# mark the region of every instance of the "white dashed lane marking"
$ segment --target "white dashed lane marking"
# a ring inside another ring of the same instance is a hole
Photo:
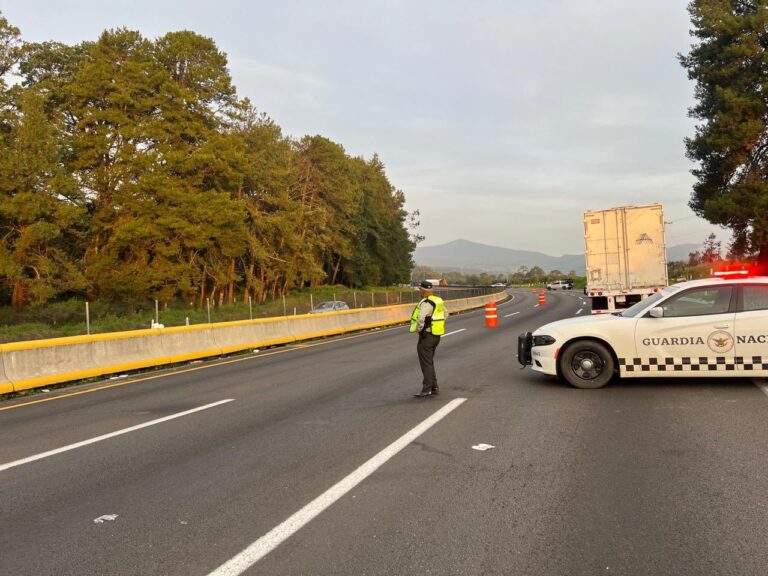
[[[442,337],[446,337],[452,335],[462,332],[466,330],[466,328],[461,328],[463,329],[455,330],[455,331],[444,334]]]
[[[233,401],[235,399],[226,399],[220,401],[164,417],[103,435],[52,450],[0,465],[0,472],[15,467],[58,454],[105,440],[134,431],[204,410]]]

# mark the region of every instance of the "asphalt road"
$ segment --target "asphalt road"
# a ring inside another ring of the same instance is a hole
[[[0,404],[0,574],[5,575],[417,575],[761,575],[768,574],[766,478],[768,474],[768,398],[752,379],[663,379],[622,381],[599,390],[578,390],[516,364],[516,335],[551,320],[587,313],[578,292],[548,293],[547,305],[539,308],[531,291],[518,290],[499,310],[499,328],[485,329],[483,311],[450,317],[436,359],[441,396],[413,399],[421,384],[414,337],[403,327],[326,340],[81,387]],[[472,448],[484,443],[495,447],[484,451]]]

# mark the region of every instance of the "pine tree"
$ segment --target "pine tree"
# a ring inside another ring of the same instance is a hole
[[[324,281],[333,284],[339,282],[342,262],[351,255],[351,237],[355,230],[353,220],[358,201],[358,193],[354,187],[349,159],[342,146],[321,136],[304,137],[296,146],[296,181],[292,187],[292,197],[299,201],[302,220],[300,235],[306,251],[295,255],[299,279],[317,285]],[[314,273],[315,263],[321,266],[322,274]]]
[[[689,54],[680,56],[681,63],[688,71],[689,78],[695,80],[697,104],[690,110],[690,116],[701,121],[694,137],[686,140],[687,156],[700,165],[691,172],[697,177],[690,205],[695,212],[711,222],[732,229],[734,236],[733,252],[755,254],[762,265],[768,268],[768,109],[768,7],[764,2],[755,0],[694,0],[688,5],[693,25],[692,35],[697,39]]]
[[[75,259],[77,253],[77,236],[85,214],[83,198],[73,178],[63,168],[60,141],[52,120],[44,112],[44,98],[30,89],[17,91],[18,114],[0,141],[0,279],[12,289],[12,305],[20,307],[28,303],[41,304],[60,294],[85,290],[86,283]]]
[[[298,260],[304,249],[300,241],[302,215],[300,200],[290,194],[291,184],[296,180],[294,153],[291,142],[283,137],[281,129],[268,116],[258,113],[246,100],[245,105],[246,111],[239,132],[246,145],[243,194],[248,214],[248,249],[243,258],[243,272],[246,283],[246,292],[260,302],[265,301],[268,296],[279,297],[294,287],[297,281],[296,274],[291,265]],[[309,274],[322,274],[321,269],[316,265]]]

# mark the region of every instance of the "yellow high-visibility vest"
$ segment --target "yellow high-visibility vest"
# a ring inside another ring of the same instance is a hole
[[[410,332],[417,332],[418,320],[422,304],[423,306],[428,299],[434,305],[432,314],[427,316],[425,327],[430,327],[432,335],[443,335],[445,332],[445,322],[446,316],[444,302],[439,296],[430,295],[426,298],[421,300],[417,305],[414,310],[411,317]]]

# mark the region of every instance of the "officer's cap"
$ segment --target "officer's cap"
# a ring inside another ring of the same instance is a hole
[[[433,283],[426,280],[425,280],[420,283],[420,287],[423,289],[430,290],[433,288]]]

